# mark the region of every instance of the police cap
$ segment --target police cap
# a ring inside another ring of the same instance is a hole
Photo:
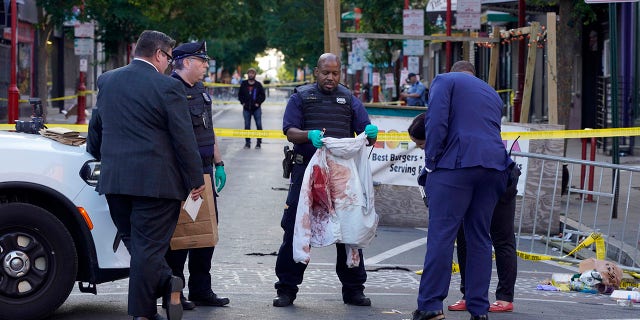
[[[194,42],[182,44],[175,48],[172,52],[174,60],[182,59],[193,56],[208,60],[210,59],[208,55],[207,56],[206,41],[200,42]]]

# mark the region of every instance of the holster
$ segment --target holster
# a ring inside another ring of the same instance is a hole
[[[284,158],[282,162],[283,172],[283,178],[288,179],[290,178],[290,175],[293,167],[294,157],[294,151],[289,148],[289,146],[285,146],[284,149]]]

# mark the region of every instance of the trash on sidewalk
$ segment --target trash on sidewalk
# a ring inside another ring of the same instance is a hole
[[[587,271],[594,270],[598,272],[601,276],[601,283],[607,286],[613,287],[615,289],[619,288],[620,283],[623,275],[623,271],[616,263],[604,260],[600,260],[592,258],[584,260],[579,263],[579,271],[581,274]]]
[[[640,293],[639,291],[631,290],[614,290],[611,294],[611,299],[616,300],[630,300],[635,303],[640,303]]]
[[[538,284],[536,288],[537,290],[548,291],[560,291],[559,289],[552,285],[546,284]]]
[[[570,285],[570,290],[573,291],[596,294],[598,291],[596,287],[597,284],[600,284],[600,280],[595,280],[599,275],[599,274],[595,277],[590,272],[586,272],[582,274],[576,274],[571,278]],[[596,274],[598,272],[592,271]]]
[[[573,274],[569,273],[553,273],[551,279],[551,285],[553,285],[558,291],[562,291],[566,292],[570,291],[570,284]]]
[[[79,135],[79,132],[64,128],[60,127],[55,127],[53,128],[41,129],[40,134],[45,137],[52,139],[67,145],[78,146],[84,144],[86,140],[86,138]]]
[[[611,294],[611,298],[616,301],[617,305],[627,308],[633,308],[634,304],[640,302],[640,292],[634,289],[635,290],[614,290]]]

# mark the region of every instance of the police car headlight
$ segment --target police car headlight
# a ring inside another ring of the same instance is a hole
[[[82,167],[79,173],[81,178],[89,185],[95,187],[97,184],[100,173],[100,168],[101,164],[100,161],[95,160],[91,160],[86,162]]]

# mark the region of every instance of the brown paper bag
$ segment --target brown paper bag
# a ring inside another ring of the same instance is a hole
[[[182,208],[183,202],[181,206],[181,211],[176,228],[171,240],[171,250],[198,248],[205,247],[211,247],[216,245],[218,241],[218,233],[215,206],[215,198],[212,187],[210,175],[205,173],[204,177],[205,185],[205,190],[203,194],[203,201],[195,221],[191,219],[187,212]]]
[[[602,282],[604,285],[611,286],[618,288],[620,284],[623,275],[623,271],[616,263],[608,261],[602,260],[598,260],[593,258],[589,258],[584,260],[579,263],[579,272],[582,273],[589,270],[595,270],[599,272],[602,278]]]

